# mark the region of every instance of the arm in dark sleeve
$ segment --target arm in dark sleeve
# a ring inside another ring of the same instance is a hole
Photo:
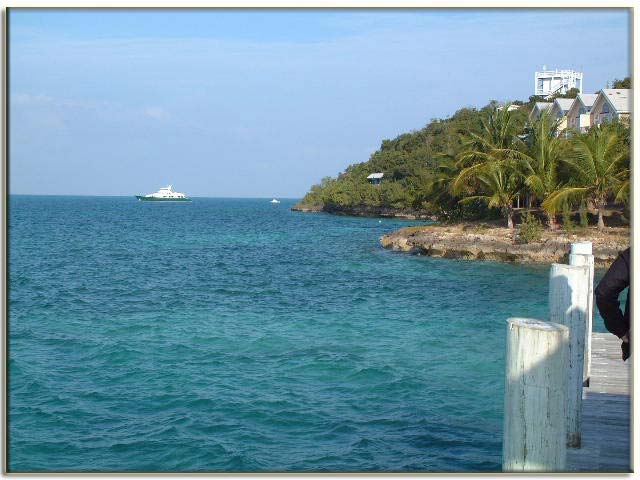
[[[627,249],[618,256],[598,285],[595,291],[596,301],[597,305],[606,327],[609,331],[619,337],[622,337],[629,329],[628,321],[625,321],[623,314],[620,308],[619,295],[630,283],[630,249]]]

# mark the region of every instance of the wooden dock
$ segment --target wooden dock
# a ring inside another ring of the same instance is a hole
[[[630,358],[626,363],[621,360],[620,340],[611,333],[592,333],[592,357],[590,386],[583,389],[582,415],[582,444],[580,449],[567,449],[567,467],[569,471],[601,473],[608,472],[631,472],[630,411],[630,381],[631,373]]]

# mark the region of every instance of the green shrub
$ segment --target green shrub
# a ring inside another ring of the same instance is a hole
[[[528,211],[522,218],[522,222],[517,234],[516,243],[523,244],[536,243],[540,241],[542,236],[542,233],[544,229],[541,222]]]
[[[572,212],[568,203],[565,203],[563,207],[562,216],[563,224],[565,232],[570,234],[575,232],[576,226],[571,217]]]

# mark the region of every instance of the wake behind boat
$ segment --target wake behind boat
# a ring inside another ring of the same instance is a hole
[[[141,201],[190,201],[192,200],[183,193],[173,191],[172,185],[168,185],[167,187],[161,188],[156,192],[146,195],[136,195],[136,198]]]

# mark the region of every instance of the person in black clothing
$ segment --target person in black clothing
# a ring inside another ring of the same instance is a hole
[[[631,255],[630,248],[621,252],[599,283],[595,291],[596,302],[600,313],[604,320],[605,325],[608,330],[622,340],[622,359],[625,360],[631,355],[630,315],[631,305],[631,291],[628,292],[624,315],[620,308],[619,295],[626,288],[630,286]]]

